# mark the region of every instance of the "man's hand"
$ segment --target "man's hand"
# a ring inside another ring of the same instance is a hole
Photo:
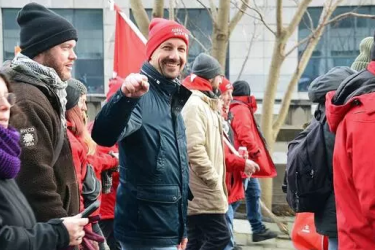
[[[253,161],[248,159],[246,159],[245,164],[244,173],[248,176],[250,176],[257,171],[261,170],[260,169],[259,165]]]
[[[133,74],[133,73],[126,77],[126,78],[124,82],[122,83],[121,90],[126,97],[135,98],[141,97],[142,96],[146,93],[147,93],[149,89],[149,85],[147,77],[143,75],[139,74]]]
[[[188,239],[187,238],[183,238],[181,242],[177,247],[177,250],[185,250],[187,246]]]
[[[85,234],[84,230],[83,229],[85,225],[89,222],[87,218],[81,218],[80,214],[73,217],[68,217],[62,218],[64,226],[65,226],[69,234],[70,241],[69,244],[71,246],[78,245],[82,243],[82,240]]]

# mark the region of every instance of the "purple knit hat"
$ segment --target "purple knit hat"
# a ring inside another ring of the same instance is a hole
[[[20,136],[18,132],[13,128],[5,128],[0,125],[0,179],[10,179],[15,178],[19,171],[21,163],[20,158],[21,149],[19,143]]]

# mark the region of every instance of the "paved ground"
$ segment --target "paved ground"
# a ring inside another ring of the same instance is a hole
[[[282,234],[275,223],[265,223],[267,227],[274,231],[281,233],[277,239],[268,240],[263,242],[257,243],[253,243],[251,239],[252,239],[251,230],[250,226],[247,220],[235,219],[234,221],[234,225],[235,239],[237,244],[241,245],[242,249],[245,250],[293,250],[295,249],[288,235]],[[289,217],[285,220],[289,221],[288,226],[290,232],[292,225],[292,221]]]

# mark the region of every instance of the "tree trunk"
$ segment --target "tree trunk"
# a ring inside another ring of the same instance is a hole
[[[212,44],[212,48],[211,55],[218,60],[218,61],[222,67],[222,69],[225,69],[225,66],[228,42],[228,34],[223,33],[222,30],[221,30],[217,28],[213,28]]]
[[[267,142],[268,148],[271,156],[273,152],[273,148],[275,141],[273,135],[273,128],[272,130],[273,120],[274,101],[276,95],[277,87],[280,75],[281,66],[284,60],[285,43],[284,39],[276,38],[270,67],[268,77],[266,88],[262,105],[261,126],[263,134]],[[262,193],[262,199],[265,204],[268,208],[272,208],[272,201],[273,187],[271,178],[261,179]]]
[[[291,101],[292,95],[299,80],[307,65],[309,60],[325,29],[325,23],[327,23],[331,16],[334,10],[336,9],[337,5],[336,6],[329,8],[330,7],[324,8],[320,18],[320,23],[315,31],[314,35],[309,41],[300,59],[297,67],[288,85],[287,91],[285,92],[282,103],[279,115],[273,126],[274,140],[276,140],[277,135],[285,121],[289,108]]]
[[[152,17],[154,17],[163,18],[164,14],[164,0],[154,0],[153,10],[152,13]],[[142,1],[140,0],[135,0],[138,1]]]
[[[130,5],[136,22],[141,32],[145,37],[146,39],[148,36],[148,28],[150,21],[142,3],[142,1],[136,0],[130,0]]]
[[[169,19],[171,20],[175,20],[175,14],[174,10],[175,6],[175,0],[170,0],[169,3]]]
[[[213,24],[212,46],[212,50],[211,55],[218,60],[221,65],[224,70],[225,68],[225,62],[228,43],[229,37],[229,31],[228,24],[229,20],[230,4],[230,0],[220,0],[220,3],[218,13],[218,18]]]

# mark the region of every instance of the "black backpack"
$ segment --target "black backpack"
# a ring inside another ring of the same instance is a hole
[[[310,212],[314,213],[320,211],[325,205],[327,199],[333,191],[332,178],[329,169],[324,132],[324,127],[326,123],[326,117],[318,108],[310,125],[293,140],[289,143],[288,148],[286,170],[283,191],[287,193],[287,201],[290,207],[297,213],[306,212]]]

